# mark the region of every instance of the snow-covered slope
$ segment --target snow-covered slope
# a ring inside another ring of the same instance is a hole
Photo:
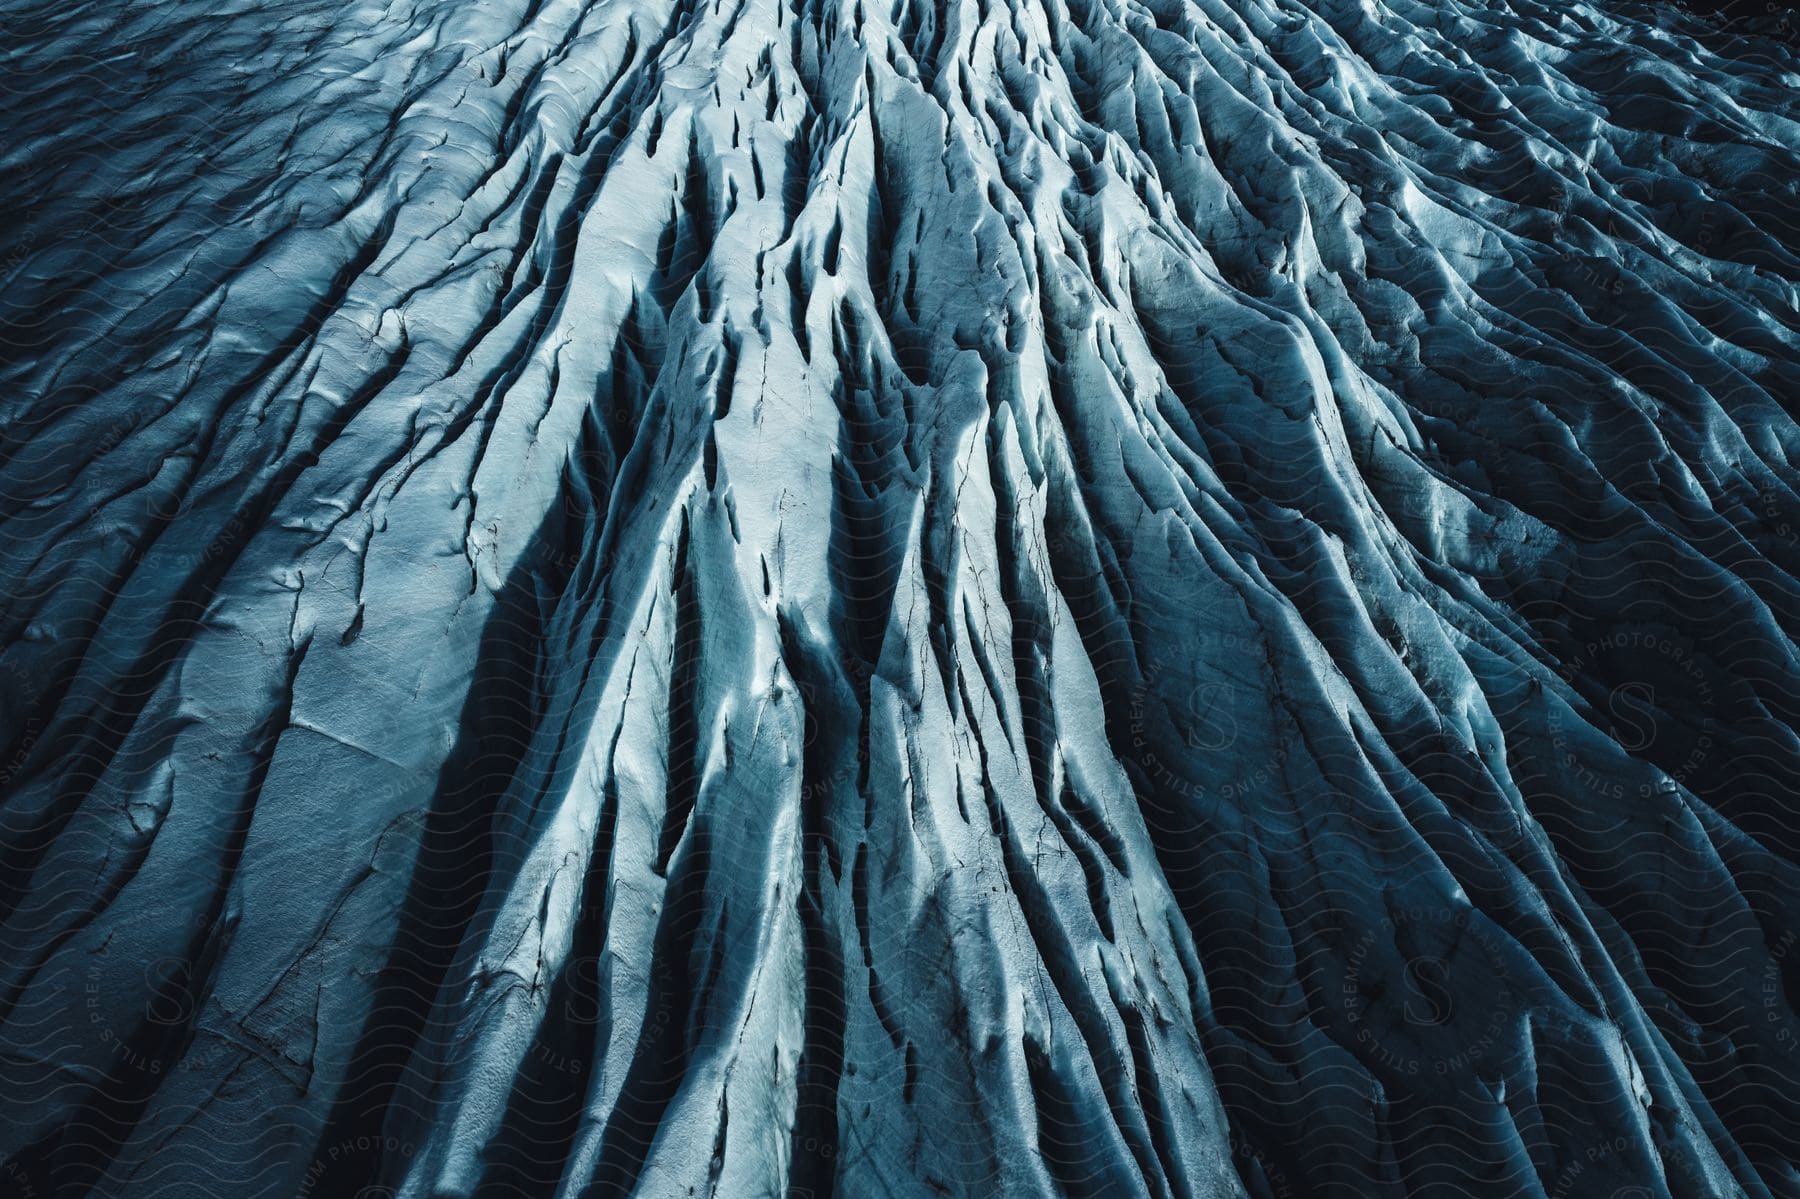
[[[1492,0],[391,0],[9,3],[0,69],[0,605],[0,1180],[16,1195],[323,1196],[1538,1195],[1800,1196],[1800,740],[1800,474],[1800,56],[1655,10]]]

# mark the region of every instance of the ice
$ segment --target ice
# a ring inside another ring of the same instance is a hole
[[[0,107],[0,380],[0,1188],[23,1195],[1251,1195],[1797,1196],[1800,885],[1795,456],[1800,450],[1800,58],[1761,27],[1634,5],[1388,0],[706,0],[149,1],[103,8],[12,4]]]

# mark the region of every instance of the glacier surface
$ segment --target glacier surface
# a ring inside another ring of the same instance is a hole
[[[0,1189],[23,1196],[1114,1196],[1800,1197],[1800,503],[1800,57],[1788,42],[1628,3],[1420,0],[36,0],[9,4],[0,75],[0,509]]]

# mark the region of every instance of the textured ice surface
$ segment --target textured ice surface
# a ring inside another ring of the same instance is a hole
[[[1800,1195],[1800,775],[1795,401],[1800,401],[1800,58],[1651,9],[1441,0],[446,0],[67,3],[8,3],[0,65],[0,945],[0,1188],[17,1195],[227,1196],[1538,1195],[1556,1199]]]

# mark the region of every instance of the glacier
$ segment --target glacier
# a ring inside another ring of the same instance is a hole
[[[1800,1196],[1800,503],[1800,52],[1776,25],[1614,0],[144,0],[9,0],[0,71],[0,730],[0,1190],[18,1196],[1180,1196],[1522,1196],[1598,1199]]]

